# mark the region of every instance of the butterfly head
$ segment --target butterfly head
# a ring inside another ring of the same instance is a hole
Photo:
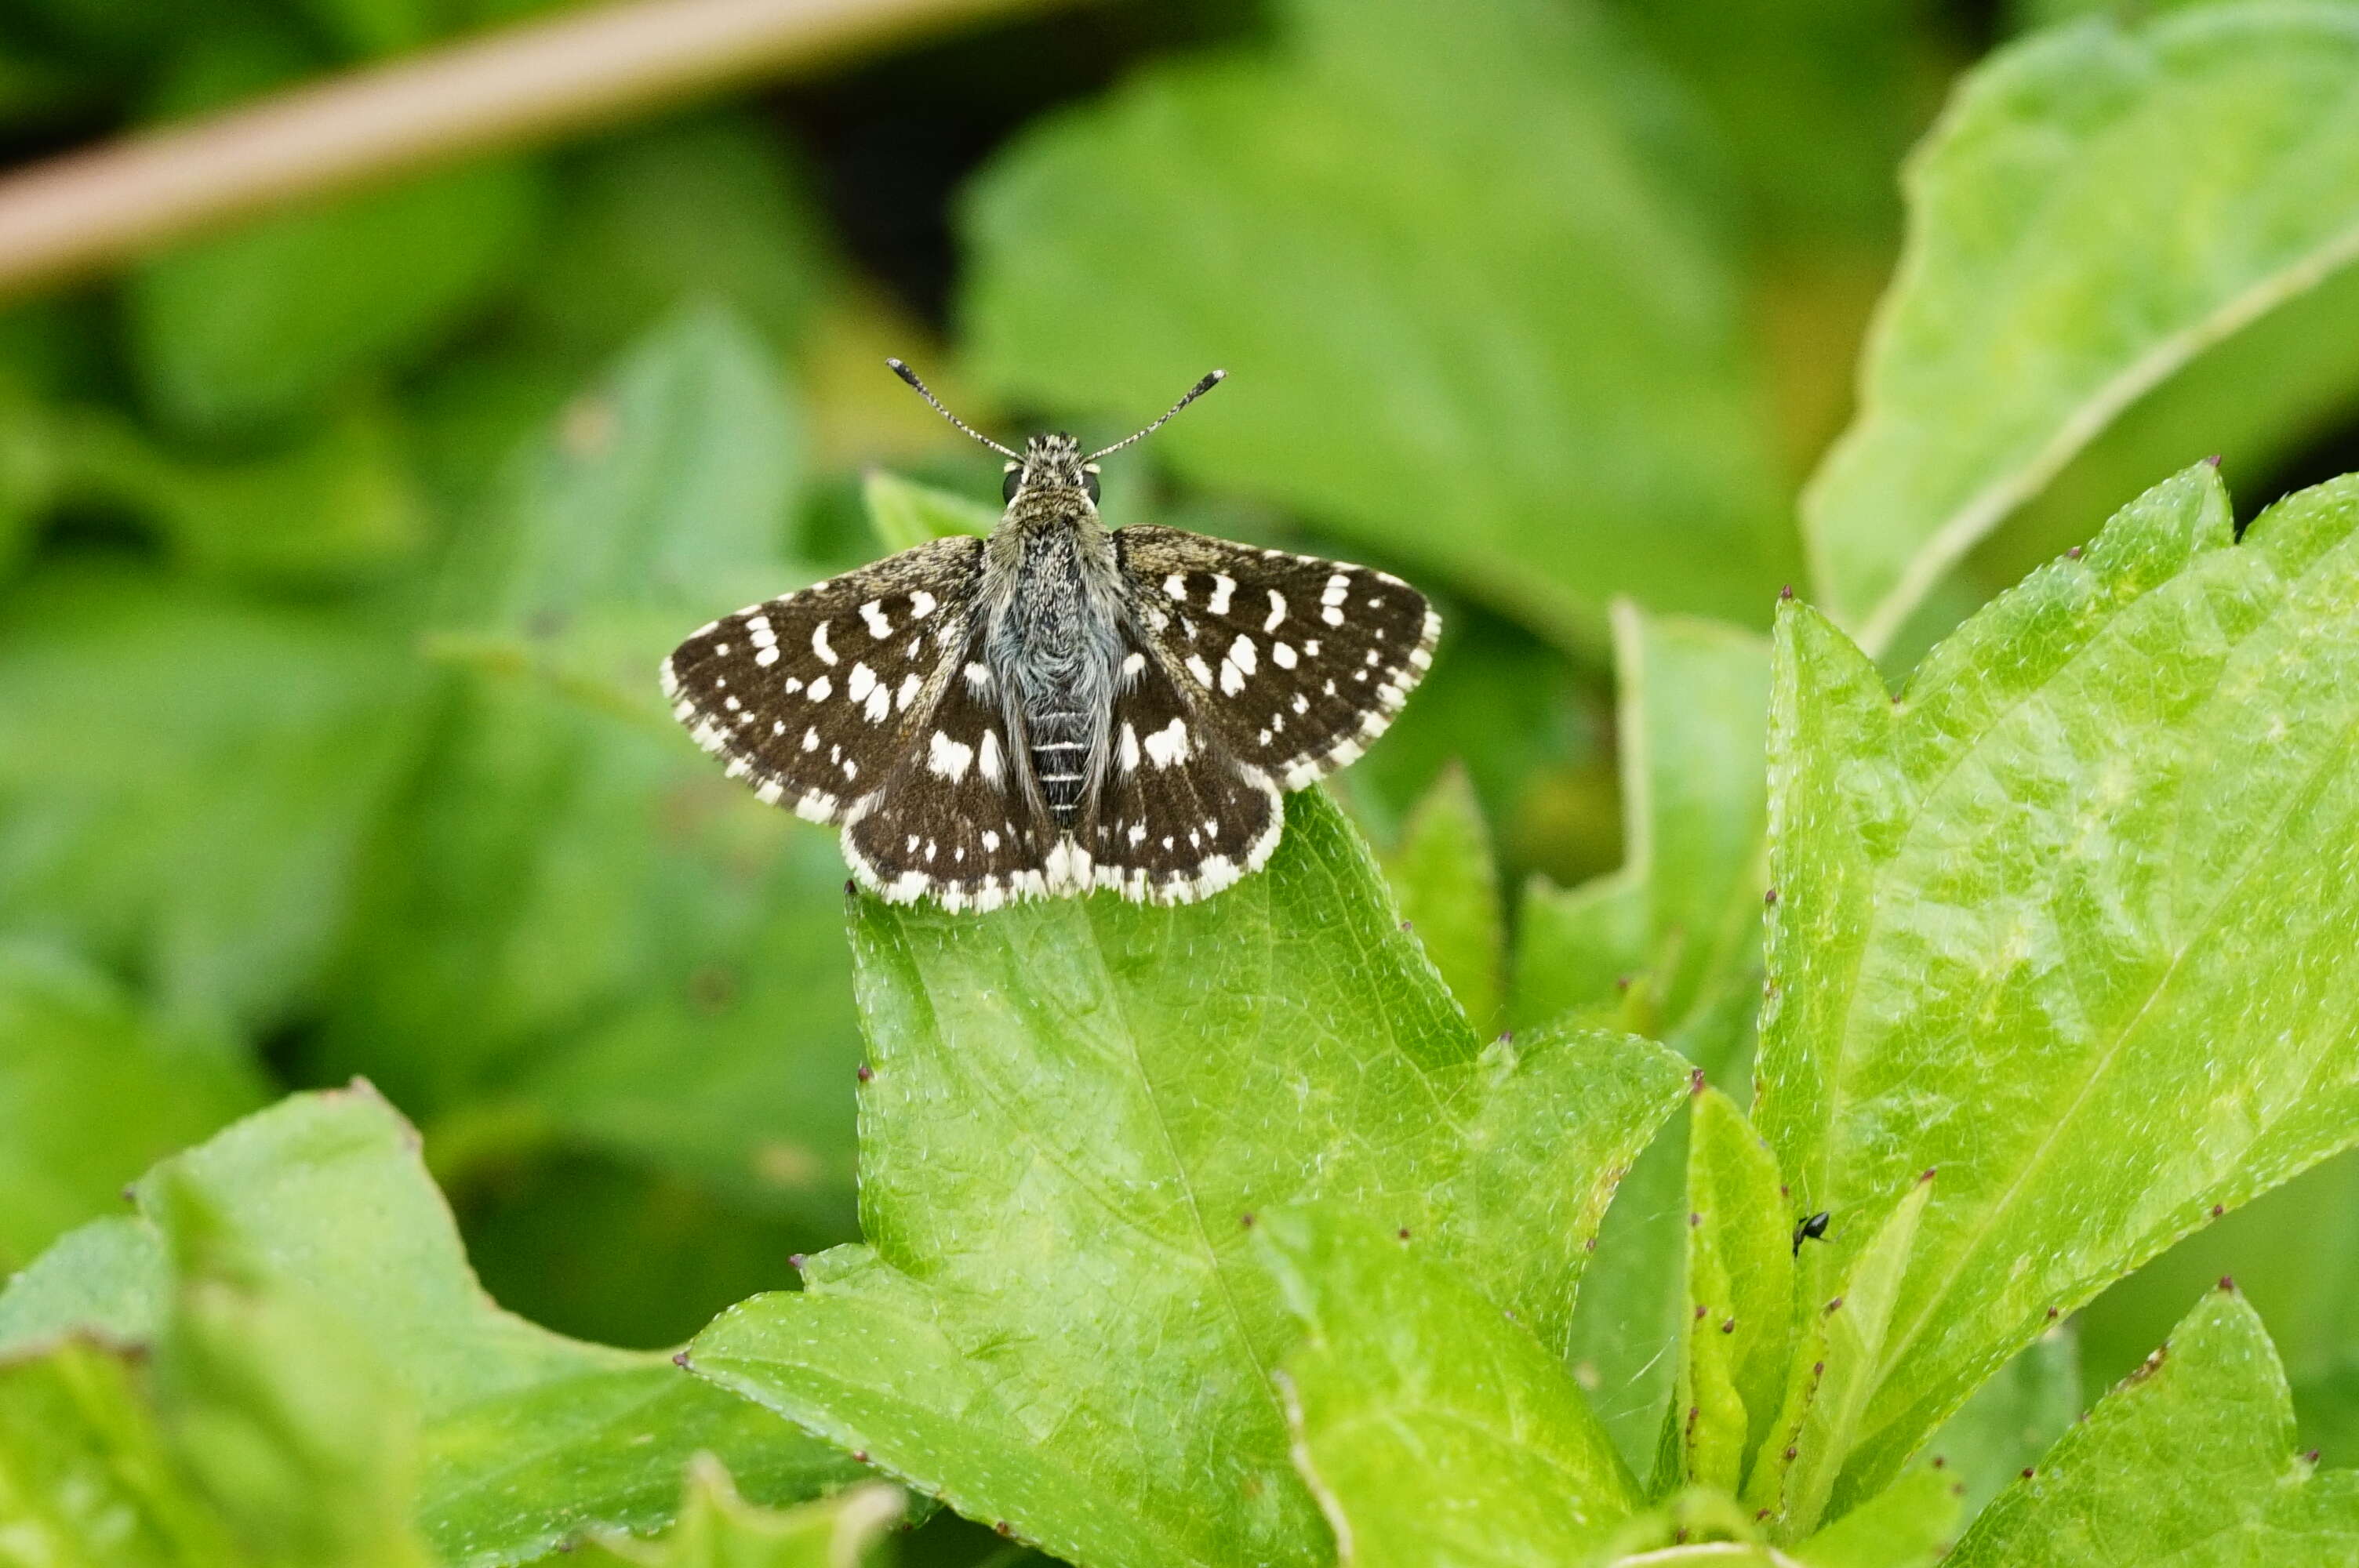
[[[1081,490],[1093,505],[1099,494],[1097,460],[1135,443],[1158,429],[1185,407],[1223,380],[1227,373],[1217,369],[1205,375],[1160,417],[1125,439],[1085,455],[1073,437],[1063,433],[1047,433],[1031,438],[1021,454],[973,429],[942,406],[910,368],[898,359],[887,359],[887,365],[959,430],[1009,460],[1004,467],[1003,500],[1012,505],[1020,493],[1059,499],[1061,492]]]
[[[1031,437],[1021,458],[1008,461],[1004,467],[1003,501],[1012,505],[1019,494],[1030,494],[1051,500],[1069,500],[1067,492],[1080,489],[1093,505],[1099,497],[1099,470],[1095,462],[1085,460],[1078,442],[1069,434],[1052,432]]]

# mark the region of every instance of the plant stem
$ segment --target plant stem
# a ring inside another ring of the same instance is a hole
[[[0,298],[84,274],[159,243],[210,232],[271,207],[372,183],[441,163],[549,138],[766,75],[824,64],[905,36],[1045,4],[1049,0],[632,0],[513,27],[424,55],[335,77],[192,124],[156,130],[51,160],[0,181]]]

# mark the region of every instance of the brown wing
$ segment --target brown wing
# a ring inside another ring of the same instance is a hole
[[[983,550],[982,540],[965,536],[938,540],[711,622],[683,642],[662,665],[663,688],[699,745],[726,760],[731,775],[745,778],[760,797],[817,822],[843,821],[897,769],[948,687],[950,673],[969,639]]]
[[[1038,811],[1037,792],[1025,788],[1021,748],[1011,746],[993,675],[982,659],[979,633],[943,673],[944,688],[879,788],[853,807],[842,836],[843,850],[858,880],[891,903],[934,897],[951,910],[989,910],[1018,899],[1087,889],[1086,867],[1076,868],[1060,830]]]
[[[1395,577],[1370,568],[1240,545],[1168,528],[1135,525],[1112,535],[1139,614],[1187,677],[1205,725],[1238,757],[1290,791],[1354,761],[1388,726],[1430,666],[1441,623],[1422,595]]]
[[[1183,903],[1212,895],[1261,867],[1277,843],[1283,822],[1279,791],[1265,770],[1241,761],[1206,714],[1206,697],[1185,671],[1157,653],[1153,636],[1141,626],[1129,632],[1114,706],[1104,770],[1093,807],[1077,830],[1096,883],[1138,902]]]

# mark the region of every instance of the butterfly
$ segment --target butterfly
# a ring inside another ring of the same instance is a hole
[[[957,428],[1005,456],[1004,516],[989,537],[944,537],[708,623],[684,641],[662,665],[662,687],[682,725],[765,801],[842,828],[842,849],[858,881],[891,903],[933,899],[951,911],[988,911],[1016,900],[1111,890],[1130,900],[1171,904],[1212,896],[1265,865],[1283,831],[1282,792],[1299,789],[1363,755],[1429,669],[1441,622],[1420,593],[1389,573],[1154,526],[1102,527],[1098,460],[1149,435],[1223,379],[1215,370],[1144,430],[1094,453],[1062,433],[1033,436],[1020,454],[980,434],[945,408],[903,362],[887,364]]]

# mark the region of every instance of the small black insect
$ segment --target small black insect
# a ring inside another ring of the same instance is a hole
[[[1798,1256],[1804,1240],[1823,1240],[1831,1221],[1831,1215],[1824,1210],[1808,1217],[1798,1223],[1793,1232],[1792,1251]]]
[[[1429,669],[1440,622],[1419,592],[1385,572],[1146,525],[1105,531],[1097,520],[1097,460],[1148,435],[1223,379],[1213,371],[1154,423],[1120,443],[1085,455],[1067,434],[1034,436],[1020,455],[952,416],[899,360],[887,364],[959,429],[1007,458],[1004,517],[989,538],[945,537],[705,625],[671,654],[661,676],[678,719],[766,801],[842,827],[842,849],[858,881],[893,903],[931,897],[953,911],[1107,887],[1134,901],[1180,903],[1214,894],[1266,863],[1283,828],[1281,796],[1358,759]]]

